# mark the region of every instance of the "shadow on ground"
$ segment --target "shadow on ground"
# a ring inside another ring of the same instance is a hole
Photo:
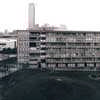
[[[3,100],[100,100],[100,83],[99,79],[98,81],[91,80],[88,78],[89,72],[58,72],[54,73],[48,72],[42,72],[35,70],[37,71],[29,70],[21,70],[21,71],[14,73],[14,74],[4,78],[3,80],[2,78],[3,84],[3,89],[2,93],[3,97]]]

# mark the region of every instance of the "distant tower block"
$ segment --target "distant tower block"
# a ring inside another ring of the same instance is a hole
[[[29,6],[29,13],[28,18],[29,16],[28,20],[29,22],[28,21],[29,25],[29,29],[33,29],[35,25],[35,7],[34,3],[30,3]]]

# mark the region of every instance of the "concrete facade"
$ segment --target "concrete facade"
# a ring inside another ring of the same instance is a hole
[[[36,65],[36,67],[45,67],[49,69],[64,69],[62,70],[69,69],[99,69],[100,65],[100,32],[95,32],[77,31],[54,31],[50,30],[46,31],[47,30],[37,31],[35,30],[31,31],[25,30],[27,31],[20,30],[16,33],[18,33],[18,62],[24,63],[26,63],[26,62],[32,65]],[[21,59],[23,59],[22,62],[21,61]],[[23,37],[25,39],[22,39]],[[22,40],[20,41],[21,38]],[[21,42],[22,44],[19,43]]]

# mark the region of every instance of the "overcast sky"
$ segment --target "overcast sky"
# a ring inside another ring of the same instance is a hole
[[[100,0],[0,0],[0,31],[5,31],[3,30],[7,29],[10,31],[16,29],[26,29],[28,26],[28,4],[32,2],[34,2],[36,7],[36,24],[40,24],[41,25],[47,23],[52,24],[50,25],[54,25],[65,24],[66,25],[68,30],[83,30],[100,31]]]

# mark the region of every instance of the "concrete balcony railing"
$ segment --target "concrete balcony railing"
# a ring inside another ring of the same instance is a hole
[[[46,37],[46,35],[45,34],[41,34],[40,37]]]
[[[39,56],[42,58],[46,58],[46,56],[44,55]]]
[[[38,64],[38,62],[36,61],[29,61],[29,64]]]
[[[47,51],[43,50],[40,50],[40,53],[45,53]]]
[[[40,47],[46,47],[46,45],[40,45]]]
[[[29,52],[32,53],[40,53],[40,50],[37,50],[37,48],[33,47],[29,49]]]

